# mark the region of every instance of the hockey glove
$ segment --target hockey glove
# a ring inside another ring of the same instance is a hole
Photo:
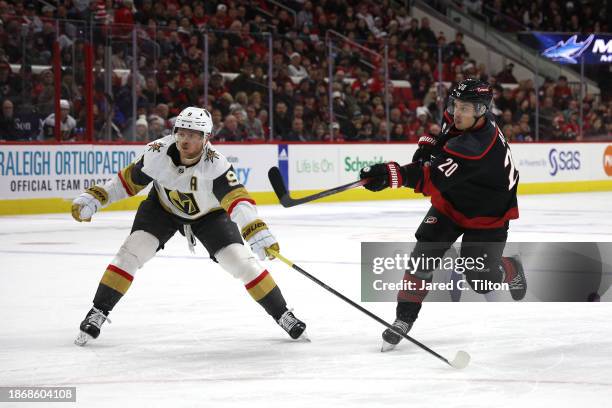
[[[418,148],[414,154],[412,159],[412,163],[417,162],[421,165],[431,161],[431,156],[435,151],[437,149],[438,141],[436,137],[429,135],[424,135],[419,138],[418,143]]]
[[[73,218],[79,222],[90,222],[92,217],[108,200],[108,194],[102,189],[98,187],[92,187],[73,200],[71,210]]]
[[[380,191],[388,187],[393,188],[398,188],[403,186],[403,180],[399,165],[395,162],[389,162],[385,163],[378,163],[360,170],[360,179],[371,178],[374,179],[363,186],[370,191]]]
[[[279,251],[279,245],[275,237],[270,232],[266,224],[261,219],[257,219],[249,224],[242,229],[242,235],[245,240],[250,246],[252,250],[260,260],[264,260],[268,255],[271,260],[275,257],[266,254],[266,249],[270,248],[276,251]]]

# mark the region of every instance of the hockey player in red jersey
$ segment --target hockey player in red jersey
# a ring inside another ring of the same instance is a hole
[[[154,184],[148,196],[139,206],[130,233],[105,271],[93,300],[93,306],[80,325],[80,333],[74,343],[81,346],[99,335],[101,326],[107,319],[109,313],[130,287],[138,269],[154,256],[178,230],[187,237],[191,250],[198,239],[216,263],[244,284],[251,297],[294,339],[301,337],[306,325],[288,310],[283,296],[271,275],[243,245],[243,239],[249,244],[254,254],[261,260],[266,259],[266,248],[279,249],[277,241],[264,222],[259,218],[254,201],[238,179],[230,162],[208,142],[213,129],[212,117],[207,110],[189,106],[178,115],[172,134],[148,144],[144,153],[105,184],[91,187],[73,201],[72,214],[76,221],[90,221],[93,214],[113,202],[132,196],[150,184]]]
[[[374,178],[363,187],[374,192],[386,188],[408,187],[431,198],[431,207],[415,234],[417,242],[412,254],[440,258],[462,234],[461,256],[476,257],[487,252],[487,261],[485,270],[470,269],[464,273],[467,283],[480,294],[488,290],[479,290],[473,283],[484,277],[491,283],[507,283],[513,298],[520,301],[527,291],[525,278],[519,259],[502,257],[503,245],[506,241],[509,221],[519,217],[516,195],[519,178],[509,146],[489,109],[492,97],[491,87],[487,83],[474,79],[466,79],[457,85],[449,95],[441,133],[437,138],[425,136],[420,139],[412,163],[402,166],[395,162],[381,163],[361,169],[360,178]],[[397,297],[396,319],[393,325],[399,332],[408,333],[418,316],[423,300],[427,294],[427,289],[400,290]],[[421,268],[415,271],[405,271],[404,280],[414,282],[413,288],[422,288],[422,281],[431,282],[433,270]],[[388,329],[383,332],[383,351],[392,349],[402,338],[396,333]]]

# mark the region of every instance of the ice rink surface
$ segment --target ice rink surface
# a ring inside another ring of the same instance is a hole
[[[469,351],[473,360],[466,370],[455,370],[405,341],[394,352],[380,354],[381,326],[279,262],[268,262],[268,266],[295,313],[307,323],[311,343],[290,341],[285,334],[248,295],[243,286],[211,261],[199,243],[196,256],[189,253],[185,239],[177,234],[160,254],[138,271],[131,289],[110,315],[113,324],[105,324],[99,339],[83,348],[72,345],[80,322],[89,308],[103,271],[130,230],[134,212],[102,212],[90,224],[73,222],[69,214],[0,217],[1,254],[0,315],[0,386],[77,386],[77,405],[87,407],[247,406],[252,407],[384,406],[389,407],[609,407],[612,400],[612,303],[426,303],[411,335],[450,359],[459,349]],[[313,204],[287,209],[276,206],[260,206],[260,212],[278,239],[285,256],[356,301],[360,296],[360,241],[410,241],[430,204],[423,200],[354,203]],[[509,241],[612,241],[612,192],[519,197],[521,218],[511,224]],[[365,307],[392,322],[394,303],[363,303]]]

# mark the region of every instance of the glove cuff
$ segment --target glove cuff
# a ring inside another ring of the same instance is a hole
[[[242,230],[242,236],[247,242],[256,234],[261,231],[268,229],[267,224],[260,219],[257,219],[252,222],[246,225]]]
[[[437,145],[437,138],[433,136],[428,135],[424,135],[420,137],[417,144],[420,146],[423,145],[429,145],[433,146]]]
[[[99,201],[102,206],[106,205],[108,203],[109,195],[108,197],[108,192],[101,187],[97,186],[93,187],[89,188],[85,191],[88,195],[89,194]]]
[[[388,172],[388,184],[390,188],[398,188],[403,186],[403,178],[400,170],[400,166],[395,162],[391,162],[386,164]]]

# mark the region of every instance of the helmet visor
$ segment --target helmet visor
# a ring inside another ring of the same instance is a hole
[[[447,110],[449,114],[454,115],[455,111],[460,113],[465,116],[471,115],[477,117],[481,116],[485,113],[487,108],[484,104],[471,102],[457,99],[449,95],[447,106]]]

